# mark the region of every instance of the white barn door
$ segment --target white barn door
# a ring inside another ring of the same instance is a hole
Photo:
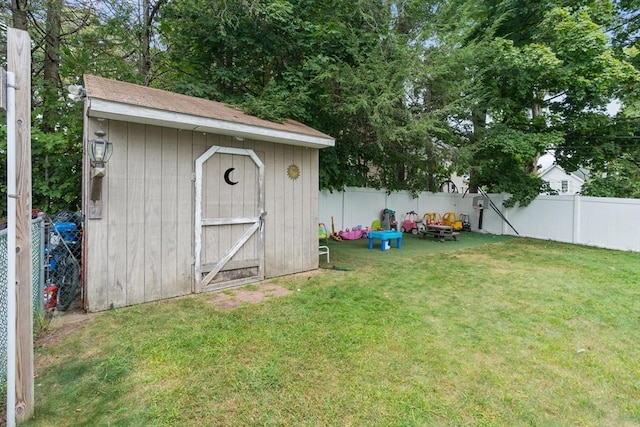
[[[264,279],[264,165],[253,150],[216,146],[212,146],[196,160],[195,187],[195,293],[216,290],[258,281]]]

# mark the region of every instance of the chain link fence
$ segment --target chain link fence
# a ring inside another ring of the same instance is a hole
[[[69,281],[73,286],[73,290],[67,289],[67,294],[73,292],[72,296],[66,295],[69,303],[66,308],[71,304],[80,291],[80,271],[81,223],[70,225],[57,226],[54,221],[67,219],[80,220],[75,213],[63,213],[64,217],[56,218],[52,221],[41,214],[31,222],[32,245],[31,250],[31,260],[33,264],[32,275],[32,290],[34,323],[45,310],[56,306],[56,292],[45,293],[45,285],[49,288],[54,284],[54,279],[65,283]],[[0,295],[0,389],[6,388],[7,360],[7,309],[8,250],[7,229],[0,230]],[[69,251],[68,262],[63,253],[68,249],[73,251],[73,256]],[[45,306],[45,300],[48,296],[48,306]],[[52,273],[57,267],[57,273]]]

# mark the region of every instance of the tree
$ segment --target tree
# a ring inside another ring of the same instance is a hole
[[[13,20],[13,27],[17,29],[23,30],[27,30],[28,26],[27,12],[28,0],[11,0],[10,10]]]
[[[66,209],[75,210],[80,208],[82,139],[82,109],[80,104],[68,101],[66,87],[70,84],[82,84],[82,76],[87,73],[138,83],[150,83],[160,66],[155,63],[154,33],[155,19],[166,0],[144,1],[144,10],[139,10],[136,2],[107,1],[99,2],[76,0],[65,1],[61,0],[12,0],[11,5],[3,4],[11,13],[15,27],[29,31],[33,44],[32,64],[33,110],[32,130],[33,168],[33,206],[51,212]],[[1,206],[0,217],[5,210],[3,201]]]
[[[449,100],[426,87],[441,77],[429,72],[435,53],[425,54],[424,36],[426,25],[433,12],[433,3],[420,1],[386,2],[367,0],[356,2],[340,0],[314,1],[234,1],[205,3],[193,0],[172,1],[165,7],[161,22],[162,39],[175,70],[164,85],[171,90],[243,106],[248,112],[275,121],[288,117],[300,120],[336,137],[336,147],[321,151],[321,188],[339,189],[346,185],[384,187],[390,190],[404,188],[418,191],[434,187],[447,170],[440,164],[450,150],[445,142],[453,135],[441,103]]]
[[[81,123],[80,105],[67,101],[65,87],[69,84],[81,84],[82,74],[89,73],[238,105],[253,114],[276,122],[290,116],[336,137],[336,147],[320,151],[321,187],[367,186],[418,191],[433,190],[454,171],[471,171],[471,184],[514,195],[509,203],[525,205],[546,188],[535,172],[538,156],[552,148],[565,170],[588,166],[594,173],[585,190],[595,194],[636,194],[632,184],[637,178],[639,97],[638,0],[542,0],[409,0],[386,2],[379,0],[210,0],[83,1],[79,0],[13,0],[2,4],[12,13],[14,24],[26,27],[33,37],[34,146],[34,205],[50,210],[78,208],[80,195]],[[616,98],[624,105],[615,120],[606,114],[606,104]],[[603,175],[608,179],[606,185],[597,182]]]
[[[640,136],[640,86],[637,81],[618,94],[621,109],[612,122],[599,123],[591,133],[582,135],[581,139],[571,140],[576,145],[583,145],[576,160],[586,164],[592,172],[589,180],[583,188],[583,194],[604,197],[627,197],[640,198],[640,145],[637,141]],[[615,54],[621,59],[633,65],[636,70],[640,69],[640,47],[639,43],[640,29],[640,2],[636,0],[623,0],[618,2],[619,8],[613,22],[609,27],[609,32],[614,35],[612,42]],[[574,159],[566,157],[562,160],[566,163]]]
[[[513,194],[507,205],[518,203],[525,205],[544,189],[544,184],[534,173],[538,156],[547,148],[555,148],[560,160],[577,157],[575,148],[586,144],[580,137],[592,134],[595,124],[609,119],[605,112],[607,103],[638,81],[638,73],[631,64],[616,57],[605,31],[606,24],[613,21],[614,10],[611,2],[582,1],[578,2],[534,2],[521,0],[483,1],[483,7],[463,1],[474,24],[465,34],[464,48],[475,50],[474,64],[469,65],[476,82],[470,96],[469,117],[475,112],[486,112],[486,121],[476,119],[475,133],[468,137],[469,144],[465,148],[469,151],[473,170],[472,184],[485,186],[489,191],[503,191]]]

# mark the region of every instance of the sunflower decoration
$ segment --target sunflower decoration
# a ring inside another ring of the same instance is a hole
[[[287,175],[291,180],[295,180],[299,178],[300,176],[300,170],[298,166],[294,164],[292,164],[287,167]]]

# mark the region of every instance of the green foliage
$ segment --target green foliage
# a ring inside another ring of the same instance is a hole
[[[535,133],[515,130],[505,125],[494,125],[483,134],[483,139],[472,147],[475,169],[469,185],[483,187],[487,192],[508,193],[513,196],[505,202],[505,206],[510,207],[519,204],[526,207],[539,193],[548,192],[548,185],[534,171],[527,173],[522,172],[529,168],[534,157],[547,146],[558,144],[562,139],[562,135],[558,132],[551,131]]]
[[[475,83],[469,93],[471,104],[469,115],[474,112],[474,129],[468,133],[469,166],[473,170],[471,185],[481,185],[492,191],[500,190],[514,195],[510,202],[526,205],[544,188],[534,174],[538,156],[547,149],[554,149],[560,163],[569,170],[610,161],[611,157],[597,157],[598,153],[612,150],[602,148],[608,145],[621,146],[613,138],[601,139],[603,135],[613,135],[617,129],[615,119],[605,114],[607,104],[614,98],[629,98],[640,81],[640,74],[631,63],[616,55],[603,26],[611,23],[615,14],[612,3],[587,1],[567,3],[554,1],[539,3],[515,0],[480,3],[466,9],[473,25],[469,28],[468,21],[463,21],[464,49],[474,50],[468,67],[473,71]]]
[[[82,104],[68,101],[66,87],[69,83],[82,85],[82,76],[87,73],[115,79],[139,83],[149,81],[151,77],[140,74],[142,57],[141,36],[146,26],[136,15],[137,11],[132,2],[106,1],[96,5],[84,2],[44,2],[36,0],[24,3],[28,11],[28,30],[32,40],[32,127],[31,131],[33,207],[51,212],[80,209],[81,200],[82,118]],[[6,213],[6,199],[0,200],[0,217]],[[3,136],[0,145],[0,153],[4,154],[7,139]],[[0,188],[6,191],[6,177],[2,177]],[[2,156],[0,163],[6,167],[6,157]],[[6,134],[4,119],[0,132]]]
[[[282,84],[271,80],[265,87],[262,93],[258,96],[247,94],[242,105],[245,112],[275,122],[283,122],[286,117],[295,117],[301,120],[308,116],[307,111],[303,108],[310,102],[304,86],[292,84],[288,85],[293,89],[282,88]]]
[[[635,153],[628,153],[615,160],[608,162],[601,167],[591,171],[592,175],[582,188],[582,194],[589,196],[604,197],[635,198],[640,198],[640,149],[636,148]]]
[[[168,53],[181,73],[180,78],[173,81],[173,90],[185,92],[194,87],[210,98],[242,106],[250,112],[266,119],[280,121],[287,117],[300,120],[335,137],[336,148],[321,151],[321,188],[337,189],[349,185],[424,190],[426,181],[436,180],[447,150],[433,145],[452,134],[443,112],[435,113],[447,100],[434,91],[430,105],[425,105],[424,98],[415,103],[407,99],[407,88],[417,91],[428,78],[429,70],[425,68],[420,32],[432,10],[422,2],[408,2],[392,6],[373,1],[349,2],[288,2],[284,1],[218,2],[207,4],[190,0],[167,4],[161,22],[162,38],[171,44]]]
[[[82,141],[80,132],[75,134],[55,133],[43,133],[37,129],[33,129],[32,136],[32,149],[33,159],[32,163],[33,183],[33,206],[49,212],[57,212],[61,210],[79,210],[81,205],[80,194],[82,175],[81,163],[82,155]]]
[[[33,126],[31,132],[32,168],[32,208],[54,213],[63,210],[70,210],[75,211],[81,209],[81,190],[82,175],[81,171],[82,149],[82,142],[81,131],[72,132],[62,131],[55,133],[46,133]],[[6,185],[7,181],[6,172],[6,122],[0,126],[0,169],[2,173],[0,177],[0,191],[6,194]],[[0,218],[5,217],[7,211],[6,198],[0,199]]]
[[[128,2],[109,1],[104,3],[104,8],[92,8],[88,6],[69,7],[64,13],[69,16],[76,16],[65,21],[64,29],[71,34],[64,38],[60,51],[60,74],[65,84],[77,84],[82,85],[82,75],[91,74],[114,79],[136,83],[144,83],[145,77],[139,74],[141,24],[137,22],[135,8]]]
[[[569,171],[585,166],[594,171],[586,189],[594,194],[635,194],[637,150],[628,142],[639,135],[640,98],[638,1],[562,0],[474,0],[381,2],[377,0],[212,0],[157,0],[146,3],[148,17],[133,3],[108,0],[98,7],[89,3],[29,1],[30,32],[33,38],[34,207],[76,209],[80,198],[81,114],[79,107],[66,104],[65,85],[80,84],[85,73],[143,84],[240,106],[250,113],[277,123],[291,117],[335,137],[336,147],[320,151],[320,187],[333,190],[349,186],[368,186],[390,190],[433,191],[454,172],[472,174],[471,184],[513,194],[512,203],[525,205],[545,188],[534,174],[539,155],[553,148],[559,163]],[[47,22],[51,7],[55,7],[61,30],[56,73],[46,72]],[[606,105],[614,98],[624,104],[621,116],[614,119],[606,114]],[[605,175],[608,182],[597,183]]]
[[[64,210],[81,210],[81,194],[80,190],[82,179],[81,167],[82,151],[82,142],[81,131],[67,129],[52,133],[46,133],[35,127],[31,128],[32,174],[32,208],[52,213]],[[0,184],[0,190],[6,194],[6,155],[1,155],[0,160],[0,168],[3,172]],[[0,153],[6,153],[6,119],[0,127]],[[6,217],[6,197],[0,200],[0,217]]]

